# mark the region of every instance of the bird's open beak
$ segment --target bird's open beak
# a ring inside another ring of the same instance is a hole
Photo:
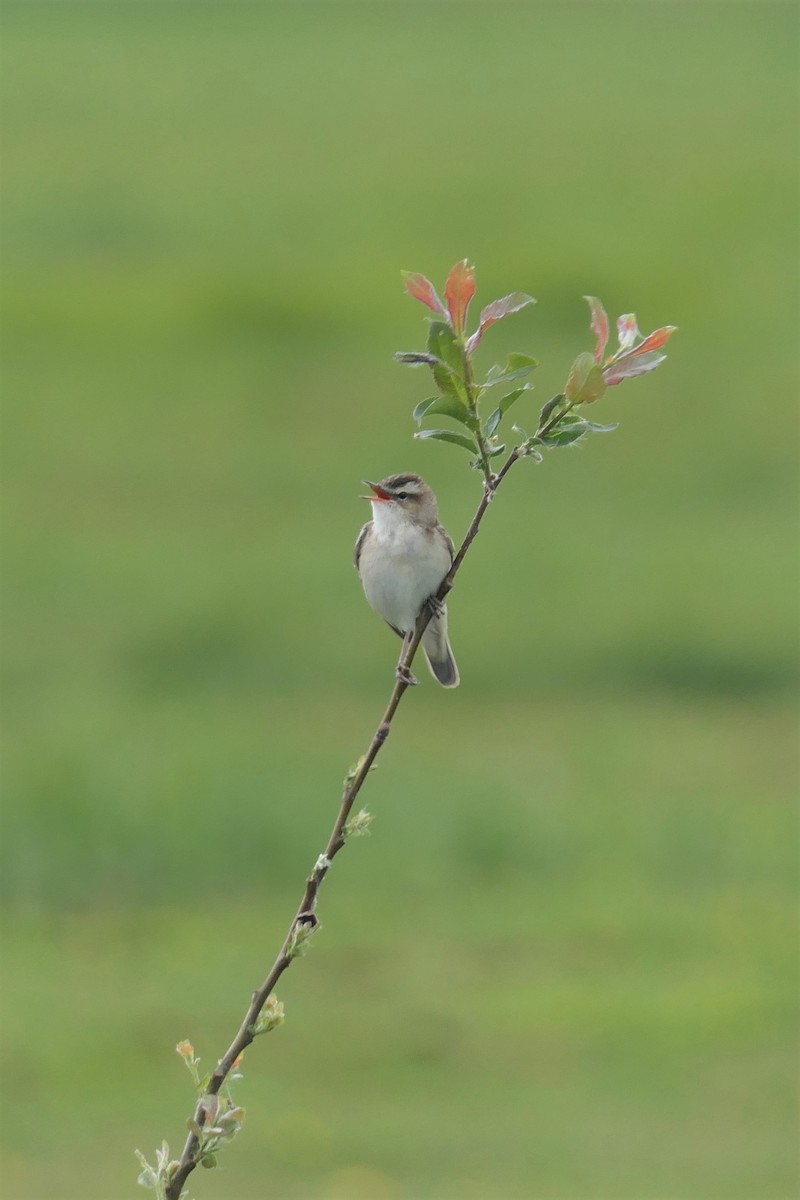
[[[393,499],[392,495],[383,489],[380,485],[370,481],[361,481],[372,490],[375,495],[369,496],[360,497],[372,501],[376,499],[382,501],[390,501]]]

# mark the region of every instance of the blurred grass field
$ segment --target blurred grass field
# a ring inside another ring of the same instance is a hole
[[[643,330],[677,323],[667,365],[604,398],[597,419],[622,422],[617,433],[515,470],[491,511],[451,600],[451,626],[463,684],[452,696],[425,682],[407,700],[363,799],[375,816],[373,836],[346,849],[324,887],[318,944],[282,981],[287,1026],[248,1054],[239,1094],[249,1122],[217,1173],[192,1178],[192,1195],[227,1200],[785,1200],[796,1195],[796,407],[797,230],[796,9],[786,3],[349,4],[10,3],[4,7],[4,836],[3,840],[5,1103],[0,1193],[5,1200],[118,1200],[136,1194],[134,1146],[180,1145],[191,1094],[173,1044],[188,1036],[208,1065],[224,1049],[277,946],[333,819],[343,770],[366,747],[391,683],[396,643],[365,605],[349,557],[362,520],[361,478],[417,469],[437,488],[444,521],[457,538],[478,502],[478,480],[454,448],[412,442],[410,412],[429,384],[390,359],[424,341],[423,311],[401,292],[401,267],[439,280],[458,257],[477,261],[480,302],[522,288],[540,303],[486,335],[484,364],[515,348],[538,356],[537,404],[559,390],[574,354],[592,345],[582,293],[599,294],[613,314],[636,309]]]

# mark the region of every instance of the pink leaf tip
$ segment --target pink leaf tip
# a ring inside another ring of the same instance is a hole
[[[454,330],[459,334],[463,333],[465,326],[468,307],[476,291],[475,274],[474,267],[467,258],[459,262],[453,267],[448,276],[445,287],[445,297]]]
[[[584,297],[590,307],[591,315],[591,329],[597,340],[595,358],[596,363],[602,363],[609,337],[609,319],[603,304],[597,297],[591,296]]]
[[[486,329],[500,320],[519,311],[530,304],[537,303],[534,298],[524,293],[515,292],[492,302],[481,311],[479,328],[469,339],[467,345],[468,350],[471,354],[479,343]]]
[[[447,310],[439,297],[433,284],[422,274],[410,272],[402,272],[403,283],[408,294],[421,302],[438,314],[447,318]]]

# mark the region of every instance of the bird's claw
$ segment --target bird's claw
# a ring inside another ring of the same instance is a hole
[[[430,613],[433,618],[440,618],[444,616],[446,609],[446,604],[435,595],[431,595],[426,602],[427,607]]]
[[[415,686],[419,684],[419,680],[414,676],[409,667],[403,664],[398,664],[396,671],[396,676],[397,680],[403,683],[407,686]]]

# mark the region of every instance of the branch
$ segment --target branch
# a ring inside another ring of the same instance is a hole
[[[531,385],[524,384],[503,395],[486,421],[482,424],[478,403],[485,389],[526,376],[538,364],[529,355],[509,355],[506,367],[493,366],[482,383],[475,383],[471,357],[486,328],[535,301],[524,293],[511,293],[481,310],[479,327],[469,338],[466,333],[467,310],[475,292],[474,267],[465,259],[451,270],[445,289],[446,307],[427,278],[414,273],[405,276],[406,291],[433,311],[426,351],[403,352],[395,357],[405,364],[430,366],[439,395],[415,407],[414,417],[418,422],[430,412],[441,413],[467,428],[470,436],[449,430],[427,429],[414,436],[451,442],[467,450],[483,474],[483,495],[449,571],[433,599],[444,601],[478,532],[491,500],[516,461],[522,457],[543,458],[539,448],[574,445],[588,432],[607,432],[617,426],[601,425],[576,416],[555,432],[560,422],[577,407],[595,403],[609,387],[655,369],[666,357],[659,352],[675,329],[667,325],[644,337],[639,332],[634,314],[618,318],[619,348],[611,357],[605,357],[610,321],[599,299],[587,296],[592,315],[591,326],[597,340],[596,351],[580,353],[573,363],[563,391],[551,399],[541,411],[536,433],[530,438],[515,426],[522,439],[495,475],[490,460],[504,450],[494,435],[508,409]],[[346,776],[338,814],[326,846],[307,879],[303,895],[280,950],[264,982],[254,993],[235,1038],[214,1071],[202,1081],[192,1046],[187,1042],[176,1047],[192,1073],[199,1095],[180,1160],[169,1161],[169,1148],[165,1142],[156,1152],[156,1169],[137,1151],[143,1170],[138,1182],[157,1191],[157,1200],[180,1200],[186,1179],[198,1165],[213,1166],[220,1143],[232,1137],[240,1126],[244,1111],[233,1104],[227,1081],[238,1078],[235,1068],[243,1051],[261,1034],[274,1028],[283,1020],[282,1007],[274,996],[274,988],[295,957],[302,955],[319,924],[316,911],[320,888],[334,860],[348,839],[367,827],[368,813],[351,819],[352,807],[391,729],[397,709],[413,678],[410,669],[435,606],[425,603],[411,635],[404,636],[394,686],[387,706],[367,749]]]
[[[188,1177],[198,1164],[197,1153],[201,1140],[197,1130],[202,1130],[210,1110],[207,1098],[217,1096],[242,1051],[256,1039],[258,1018],[278,981],[319,925],[316,909],[320,887],[334,859],[344,846],[347,839],[346,825],[355,801],[378,754],[389,735],[396,711],[409,685],[403,678],[397,678],[385,711],[365,754],[359,759],[355,769],[346,778],[340,808],[326,847],[308,878],[302,898],[280,951],[263,983],[254,993],[241,1025],[230,1046],[211,1075],[195,1109],[181,1159],[170,1171],[165,1193],[166,1200],[179,1200]],[[525,455],[525,446],[518,446],[512,451],[501,469],[484,487],[483,495],[451,567],[436,595],[442,601],[453,588],[455,578],[476,535],[491,501],[500,485],[516,461]],[[410,668],[432,614],[426,605],[417,620],[413,638],[404,640],[398,667]],[[560,414],[549,425],[539,430],[539,436],[560,419]]]

